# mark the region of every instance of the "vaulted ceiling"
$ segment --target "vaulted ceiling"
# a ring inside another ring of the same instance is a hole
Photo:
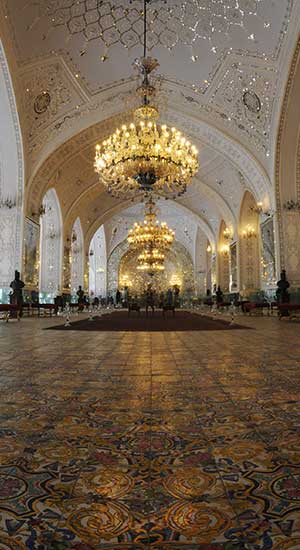
[[[232,227],[237,222],[242,195],[247,188],[268,206],[274,205],[273,180],[276,133],[290,63],[300,29],[300,1],[292,0],[150,0],[149,5],[149,53],[158,59],[160,64],[156,77],[161,118],[167,123],[174,124],[190,136],[199,148],[200,170],[187,194],[178,201],[182,214],[189,210],[207,230],[216,236],[221,218]],[[133,60],[142,54],[142,1],[135,0],[0,0],[1,36],[12,72],[23,134],[27,176],[26,189],[26,207],[28,216],[36,212],[46,190],[53,185],[57,191],[67,228],[80,216],[85,234],[90,236],[95,227],[129,206],[127,202],[119,202],[108,196],[93,172],[94,146],[125,120],[129,120],[136,102],[134,91],[137,85],[137,76],[132,66]]]

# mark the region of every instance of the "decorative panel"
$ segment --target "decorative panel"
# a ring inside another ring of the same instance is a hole
[[[106,297],[107,289],[107,264],[106,241],[104,226],[102,225],[97,231],[91,241],[89,251],[89,288],[90,292],[97,296]]]
[[[28,218],[27,217],[25,221],[24,236],[24,279],[25,285],[33,288],[34,289],[38,289],[39,283],[39,247],[40,229],[39,224]]]
[[[238,289],[238,278],[237,257],[237,243],[235,242],[230,245],[230,291],[235,293]]]
[[[84,248],[83,235],[81,223],[79,218],[77,218],[73,226],[71,240],[71,293],[74,294],[78,289],[79,285],[83,287],[84,283]]]
[[[274,230],[274,223],[273,218],[270,218],[261,223],[261,254],[262,252],[261,261],[261,271],[262,285],[265,289],[272,288],[276,287],[276,264],[275,253]]]
[[[60,207],[56,193],[54,189],[50,189],[44,197],[43,202],[45,213],[41,218],[41,228],[40,249],[41,253],[40,272],[40,291],[51,295],[52,297],[61,292],[62,270],[62,224]]]

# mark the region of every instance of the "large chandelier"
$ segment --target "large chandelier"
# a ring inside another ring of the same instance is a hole
[[[145,220],[140,222],[135,222],[133,228],[129,230],[127,240],[131,249],[140,250],[146,249],[150,247],[154,250],[162,252],[169,250],[174,240],[175,232],[169,228],[166,222],[160,222],[156,220],[157,216],[155,209],[155,204],[152,199],[152,197],[150,197],[146,204]]]
[[[95,170],[99,175],[100,180],[106,187],[109,193],[115,197],[131,197],[143,192],[153,191],[161,195],[174,198],[183,194],[191,180],[198,170],[198,150],[175,127],[169,128],[165,125],[160,125],[157,121],[159,114],[157,109],[150,102],[149,98],[155,94],[155,88],[149,83],[149,75],[158,65],[158,61],[147,56],[147,0],[144,0],[144,56],[135,63],[143,78],[142,85],[138,88],[138,92],[142,97],[142,105],[134,112],[134,122],[128,125],[124,125],[96,147],[95,164]]]

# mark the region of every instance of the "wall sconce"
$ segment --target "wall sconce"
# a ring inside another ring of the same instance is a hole
[[[32,211],[32,216],[35,217],[41,217],[46,214],[46,211],[51,211],[51,206],[46,207],[44,204],[41,204],[38,209],[37,213],[33,212]]]
[[[264,210],[263,203],[263,202],[259,201],[261,202],[257,202],[256,207],[252,207],[251,206],[250,211],[259,215],[263,214],[268,217],[272,215],[273,212],[271,210],[265,209]]]
[[[256,233],[254,227],[248,224],[245,230],[243,230],[242,234],[243,238],[248,239],[255,237],[256,237]]]
[[[226,257],[229,255],[229,245],[227,244],[228,245],[224,245],[222,246],[220,251],[223,256]]]
[[[300,212],[300,201],[288,200],[285,204],[284,202],[283,209],[286,210],[293,211],[297,211]]]
[[[0,208],[6,208],[11,209],[15,207],[16,207],[17,201],[16,203],[16,199],[7,198],[3,199],[1,197],[0,202]]]
[[[229,228],[227,226],[223,232],[223,235],[225,240],[232,240],[232,230]]]
[[[206,252],[207,250],[207,253],[211,253],[212,252],[212,248],[210,244],[207,246]]]

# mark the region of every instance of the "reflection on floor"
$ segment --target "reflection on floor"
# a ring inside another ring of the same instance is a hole
[[[43,331],[53,320],[26,320],[0,325],[1,368],[0,373],[0,465],[0,550],[90,550],[94,548],[118,549],[189,550],[298,550],[300,546],[300,325],[267,318],[263,319],[242,319],[243,324],[256,326],[258,330],[170,333],[99,333]]]

